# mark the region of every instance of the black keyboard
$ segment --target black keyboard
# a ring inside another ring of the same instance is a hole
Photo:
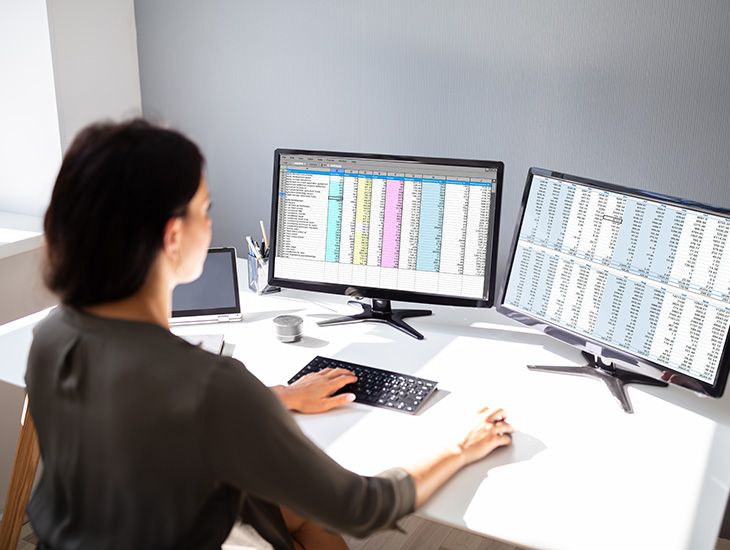
[[[436,390],[437,382],[399,373],[384,370],[339,360],[317,356],[307,365],[289,380],[287,384],[291,384],[306,374],[319,371],[326,368],[342,368],[352,371],[358,378],[357,383],[346,385],[334,394],[354,393],[356,397],[356,402],[373,406],[396,410],[410,414],[415,414],[431,394]]]

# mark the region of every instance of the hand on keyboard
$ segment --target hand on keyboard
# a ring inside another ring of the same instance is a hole
[[[303,377],[321,370],[331,368],[346,369],[353,372],[358,379],[340,389],[336,393],[353,392],[356,397],[355,401],[372,406],[392,409],[414,415],[436,388],[436,382],[401,373],[394,372],[334,359],[317,356],[307,365],[289,380],[289,384],[294,384]]]
[[[288,409],[304,413],[312,414],[325,412],[331,409],[351,402],[355,400],[355,394],[347,392],[340,393],[343,387],[357,382],[357,377],[349,370],[329,368],[305,375],[288,386],[277,386],[272,389]]]

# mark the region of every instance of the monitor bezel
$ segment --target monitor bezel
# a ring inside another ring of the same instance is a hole
[[[497,261],[502,193],[504,173],[504,163],[499,161],[377,154],[349,152],[278,148],[274,152],[273,180],[271,200],[270,247],[268,277],[269,286],[288,288],[354,297],[442,305],[482,308],[492,307],[496,300],[496,291]],[[487,297],[483,299],[380,288],[365,286],[306,281],[279,277],[275,276],[276,252],[276,236],[278,232],[278,201],[280,161],[282,155],[301,155],[326,156],[410,162],[425,164],[484,167],[497,170],[497,182],[494,197],[494,215],[491,236],[488,243],[487,265],[485,266]]]
[[[673,376],[667,378],[670,382],[712,397],[722,397],[730,369],[730,333],[726,339],[719,362],[718,372],[714,384],[707,383],[640,356],[634,355],[610,344],[573,331],[568,328],[553,324],[542,318],[515,309],[504,302],[515,257],[520,233],[534,176],[555,178],[599,189],[663,203],[669,205],[720,216],[730,219],[730,209],[681,198],[614,184],[545,169],[531,167],[528,172],[517,219],[516,227],[511,241],[506,269],[502,282],[496,307],[499,313],[573,346],[577,347],[602,358],[627,364],[654,378],[661,379],[661,372],[668,372]]]

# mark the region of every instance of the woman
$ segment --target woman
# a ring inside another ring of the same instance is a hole
[[[47,244],[47,285],[60,296],[61,305],[38,327],[29,358],[26,382],[44,464],[43,475],[27,509],[42,548],[220,548],[237,518],[251,525],[276,548],[345,549],[344,540],[328,532],[344,532],[359,536],[393,526],[400,517],[413,511],[456,471],[510,441],[511,428],[501,410],[482,412],[473,427],[446,444],[443,451],[416,465],[389,470],[373,477],[359,476],[339,466],[304,436],[286,409],[315,413],[352,401],[354,395],[328,396],[355,379],[348,371],[331,370],[311,375],[288,387],[266,388],[236,360],[206,353],[171,334],[167,323],[173,287],[199,277],[211,239],[210,196],[202,173],[203,159],[197,147],[180,133],[139,120],[118,124],[98,124],[85,129],[75,138],[62,163],[45,220]]]

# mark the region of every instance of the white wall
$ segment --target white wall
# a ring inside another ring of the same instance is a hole
[[[79,129],[91,122],[107,118],[118,119],[141,115],[141,97],[137,51],[135,17],[133,0],[67,0],[61,1],[47,0],[49,24],[61,141],[64,152]]]
[[[89,122],[103,118],[122,118],[142,114],[133,0],[65,0],[61,2],[50,0],[0,0],[0,72],[3,82],[0,91],[0,211],[41,217],[45,212],[62,154],[78,130]]]
[[[41,217],[49,199],[53,180],[60,164],[61,150],[53,75],[51,48],[45,2],[37,0],[26,1],[0,0],[0,73],[2,77],[0,88],[0,186],[0,210]]]
[[[42,263],[45,250],[45,244],[43,235],[39,235],[21,241],[0,246],[0,295],[2,304],[0,308],[0,325],[54,305],[59,301],[43,284],[40,267]]]

